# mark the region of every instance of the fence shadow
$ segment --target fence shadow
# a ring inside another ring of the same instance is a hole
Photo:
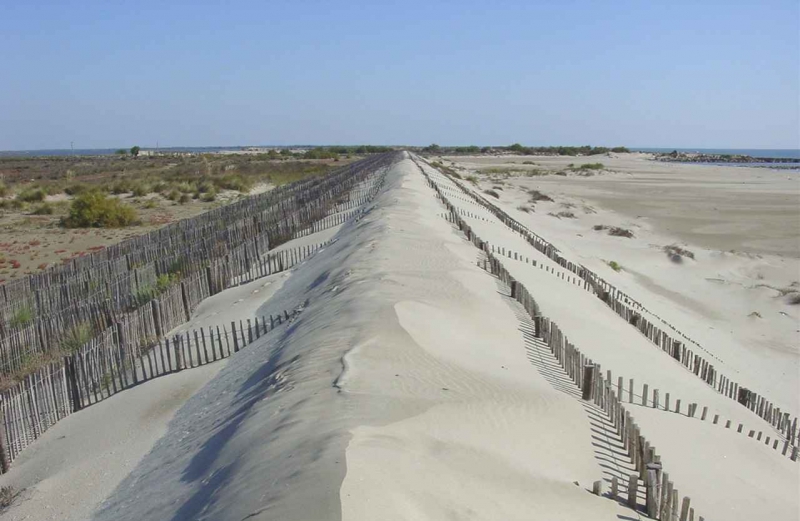
[[[619,484],[627,483],[629,476],[636,471],[623,444],[621,435],[617,432],[612,422],[599,406],[590,401],[583,400],[579,389],[566,373],[543,340],[535,336],[535,326],[521,304],[511,297],[510,289],[498,279],[495,279],[499,294],[515,315],[519,323],[519,330],[523,336],[528,359],[536,368],[541,376],[555,389],[578,401],[586,413],[590,426],[594,456],[603,472],[603,479],[606,484],[606,490],[610,490],[613,478],[616,477]],[[640,501],[644,501],[645,497],[643,487],[638,487]]]

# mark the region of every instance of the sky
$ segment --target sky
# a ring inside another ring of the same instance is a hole
[[[303,1],[158,2],[0,0],[0,150],[95,148],[314,144],[471,145],[570,145],[723,148],[800,148],[800,1],[723,2],[643,1],[445,1],[361,2]]]

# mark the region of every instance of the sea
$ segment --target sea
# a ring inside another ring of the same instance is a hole
[[[696,153],[716,155],[745,155],[757,158],[775,158],[800,159],[800,149],[721,149],[699,148],[631,148],[632,151],[642,152],[663,153],[668,153],[675,151],[686,153]]]

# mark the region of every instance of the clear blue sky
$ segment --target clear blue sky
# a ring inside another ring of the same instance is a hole
[[[268,144],[527,144],[574,144],[681,147],[798,148],[800,140],[800,1],[720,2],[580,1],[316,2],[308,1],[176,2],[169,0],[128,2],[0,1],[0,150],[56,148],[98,148],[140,146],[193,146]]]

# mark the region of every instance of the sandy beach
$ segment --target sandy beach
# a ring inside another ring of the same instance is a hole
[[[408,153],[388,171],[385,186],[359,220],[285,244],[283,248],[333,241],[293,269],[215,295],[200,306],[184,329],[303,308],[296,319],[223,362],[148,382],[56,423],[0,480],[23,492],[4,520],[346,520],[403,519],[634,520],[648,517],[607,496],[591,493],[594,481],[608,494],[612,479],[625,480],[634,469],[610,420],[571,385],[545,345],[531,333],[533,325],[506,285],[480,267],[482,255],[445,217],[446,209]],[[795,417],[800,411],[800,307],[787,301],[800,277],[800,248],[796,229],[800,175],[759,169],[653,163],[640,154],[612,158],[466,157],[436,158],[477,183],[460,181],[479,194],[495,188],[493,201],[519,221],[695,339],[724,373],[752,386]],[[632,414],[661,455],[671,478],[705,520],[800,519],[800,464],[745,434],[750,428],[777,437],[772,425],[710,387],[658,349],[592,294],[553,273],[561,269],[458,188],[453,180],[421,160],[425,172],[462,212],[476,234],[493,245],[522,254],[502,261],[581,350],[614,374],[708,408],[708,421],[630,403]],[[485,169],[560,169],[585,162],[602,162],[607,168],[591,176],[492,174]],[[694,253],[694,259],[671,260],[662,249],[675,243]],[[631,229],[633,238],[611,236],[595,224]],[[538,190],[554,200],[530,203],[530,190]],[[723,426],[725,422],[746,427],[744,435]],[[69,443],[69,457],[55,458]],[[550,215],[569,211],[575,218]]]

